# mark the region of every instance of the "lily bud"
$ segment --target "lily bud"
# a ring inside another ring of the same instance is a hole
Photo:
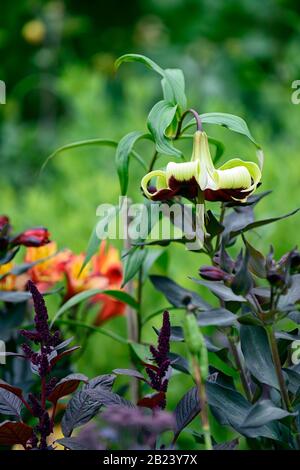
[[[230,276],[220,268],[212,266],[204,266],[199,269],[199,273],[202,278],[207,280],[216,281],[222,281],[227,280]]]
[[[13,246],[22,245],[28,247],[39,247],[44,245],[50,242],[49,238],[50,234],[46,228],[37,228],[33,229],[29,229],[25,231],[13,239],[11,242]]]

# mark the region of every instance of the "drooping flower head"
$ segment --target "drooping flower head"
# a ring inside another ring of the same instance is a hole
[[[210,152],[207,134],[202,131],[196,131],[194,135],[194,143],[191,161],[182,163],[169,162],[165,170],[155,170],[150,172],[144,176],[141,182],[142,189],[146,197],[153,200],[167,200],[171,199],[175,196],[181,196],[191,199],[195,199],[199,193],[203,193],[204,199],[211,201],[223,201],[236,200],[244,203],[250,195],[255,191],[261,179],[261,171],[256,163],[235,158],[230,160],[217,169],[214,166]],[[153,178],[157,179],[154,187],[149,187],[149,183]]]

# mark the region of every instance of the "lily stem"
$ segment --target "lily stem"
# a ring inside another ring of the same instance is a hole
[[[192,358],[192,362],[195,381],[197,386],[200,404],[200,411],[199,415],[201,420],[204,437],[205,447],[206,450],[213,450],[212,444],[210,427],[208,415],[208,411],[207,398],[206,394],[205,385],[202,381],[200,368],[196,357],[194,355]]]
[[[175,135],[174,140],[178,139],[181,133],[182,125],[184,120],[188,113],[191,113],[194,117],[196,121],[197,130],[200,131],[202,131],[202,123],[201,119],[199,115],[193,108],[186,110],[182,115],[180,120],[178,124],[177,130]]]

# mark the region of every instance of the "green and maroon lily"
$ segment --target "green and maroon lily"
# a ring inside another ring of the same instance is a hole
[[[261,171],[259,167],[256,163],[235,158],[230,160],[216,169],[214,166],[209,149],[208,138],[205,132],[199,130],[194,133],[194,140],[193,151],[191,161],[182,163],[169,162],[165,170],[155,170],[150,172],[144,176],[141,182],[142,190],[146,197],[152,200],[157,201],[169,200],[176,196],[181,196],[194,200],[199,197],[209,201],[228,201],[233,200],[243,202],[255,191],[261,179]],[[156,180],[154,186],[148,186],[152,179]]]

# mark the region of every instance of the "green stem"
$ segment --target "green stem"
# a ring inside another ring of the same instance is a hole
[[[228,334],[228,339],[233,357],[241,380],[241,382],[247,398],[250,403],[252,400],[252,395],[251,390],[249,386],[245,371],[237,348],[234,339],[229,335]]]
[[[265,327],[270,347],[274,364],[277,377],[280,389],[282,401],[284,408],[289,411],[292,411],[292,407],[286,386],[284,377],[282,372],[282,368],[279,354],[277,344],[272,325],[268,325]]]
[[[206,391],[204,382],[202,385],[201,373],[197,358],[193,355],[192,360],[193,368],[195,381],[197,386],[200,404],[200,412],[199,414],[202,425],[204,435],[205,447],[206,450],[213,450],[211,436],[209,420],[208,415],[208,409]]]
[[[153,170],[154,166],[158,156],[158,152],[156,151],[155,151],[153,156],[150,162],[150,163],[148,171],[149,172]]]

